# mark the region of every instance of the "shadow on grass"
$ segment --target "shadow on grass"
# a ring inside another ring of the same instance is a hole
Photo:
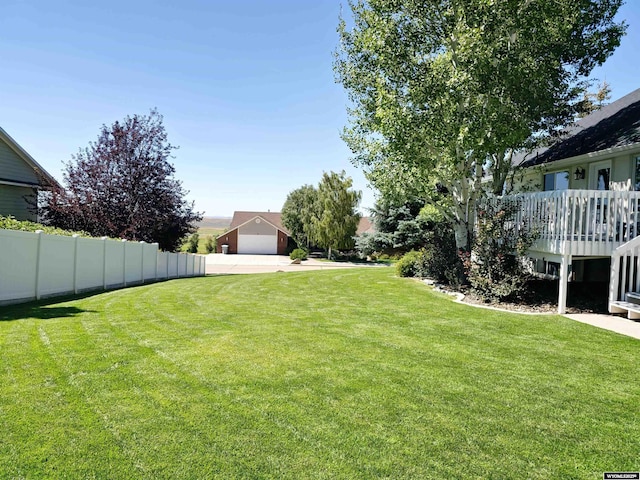
[[[30,318],[42,319],[46,320],[51,319],[68,317],[72,317],[85,312],[91,312],[86,310],[75,307],[50,307],[38,305],[31,305],[27,306],[23,305],[3,308],[0,312],[0,322],[5,321],[9,321],[20,320]]]
[[[134,284],[124,287],[111,288],[107,290],[99,289],[89,291],[75,295],[62,295],[36,301],[0,306],[0,322],[27,319],[27,318],[46,319],[73,317],[81,313],[95,313],[95,311],[82,309],[74,306],[54,306],[58,304],[90,297],[113,291],[133,288],[168,282],[174,280],[179,280],[183,282],[186,280],[193,280],[205,277],[185,277],[177,279],[163,279],[152,282]]]

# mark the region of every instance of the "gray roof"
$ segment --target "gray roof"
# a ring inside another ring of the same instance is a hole
[[[640,89],[638,89],[610,104],[603,107],[580,120],[570,127],[565,135],[558,142],[547,148],[541,148],[526,155],[522,154],[514,157],[514,164],[526,167],[543,164],[607,149],[640,143]]]

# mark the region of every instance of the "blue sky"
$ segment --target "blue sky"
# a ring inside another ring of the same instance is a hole
[[[155,106],[163,116],[171,144],[180,146],[173,161],[177,174],[198,209],[207,215],[230,216],[234,210],[280,210],[288,193],[304,184],[317,184],[324,171],[346,170],[356,188],[363,191],[362,207],[372,207],[375,197],[359,169],[349,164],[350,153],[338,135],[346,122],[347,99],[341,86],[334,83],[331,58],[337,44],[336,28],[341,7],[340,0],[184,0],[180,2],[160,0],[113,0],[109,2],[4,0],[0,26],[0,125],[54,176],[61,180],[63,164],[79,149],[97,138],[101,126],[135,113],[145,114]],[[629,30],[617,52],[593,75],[610,83],[614,99],[640,87],[640,2],[629,1],[618,14],[629,22]]]

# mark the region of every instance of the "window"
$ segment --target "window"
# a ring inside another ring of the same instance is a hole
[[[640,156],[639,156],[635,158],[635,175],[634,179],[635,183],[635,189],[636,191],[640,191]]]
[[[544,191],[565,190],[569,188],[569,171],[561,171],[559,172],[549,173],[544,175]]]

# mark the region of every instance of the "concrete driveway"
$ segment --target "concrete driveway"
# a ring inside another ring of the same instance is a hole
[[[206,274],[238,274],[257,273],[303,271],[348,268],[361,267],[364,265],[345,262],[330,262],[313,259],[304,260],[299,264],[293,264],[288,256],[268,255],[208,254],[206,260]]]

